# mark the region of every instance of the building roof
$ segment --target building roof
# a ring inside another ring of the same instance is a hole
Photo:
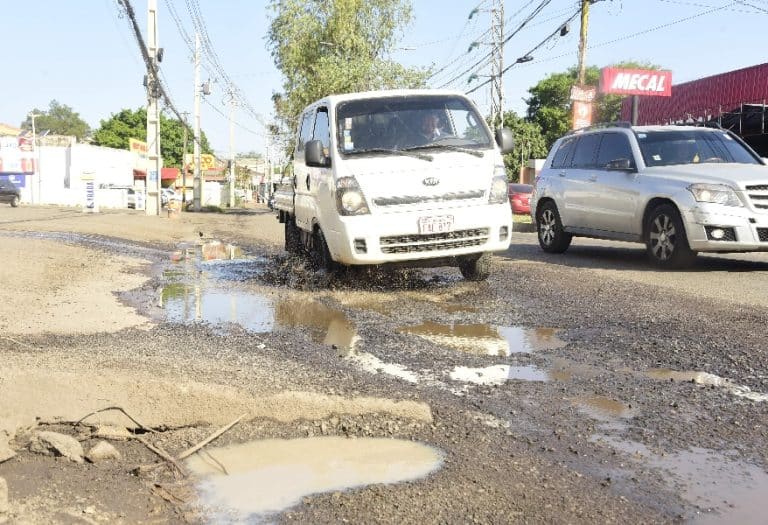
[[[744,104],[765,104],[768,99],[768,62],[746,68],[732,71],[672,86],[672,97],[639,97],[638,116],[638,124],[658,124],[691,119],[709,120],[722,114],[738,109]],[[631,96],[622,102],[622,119],[631,120]]]
[[[0,122],[0,135],[17,136],[21,133],[22,129],[14,127]]]

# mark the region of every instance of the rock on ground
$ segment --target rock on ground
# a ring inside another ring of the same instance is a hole
[[[100,441],[86,454],[86,459],[92,463],[113,459],[118,460],[121,456],[118,450],[113,446],[105,441]]]
[[[1,463],[10,459],[16,455],[16,452],[9,447],[8,439],[4,435],[0,434],[0,463]]]
[[[61,456],[79,464],[83,462],[83,449],[80,443],[74,438],[70,436],[54,432],[46,431],[41,431],[34,434],[29,446],[30,451],[41,454]]]

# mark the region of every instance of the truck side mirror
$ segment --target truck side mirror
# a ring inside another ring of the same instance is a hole
[[[514,138],[513,133],[510,129],[506,128],[500,128],[496,130],[495,137],[497,144],[501,150],[502,154],[512,153],[514,146]]]
[[[305,164],[310,167],[326,167],[330,166],[330,158],[324,154],[322,141],[317,140],[313,140],[306,143],[305,148]]]

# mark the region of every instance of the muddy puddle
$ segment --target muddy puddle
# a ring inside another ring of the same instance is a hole
[[[566,382],[580,378],[591,378],[597,376],[597,370],[561,359],[555,359],[550,366],[544,368],[533,365],[516,366],[504,364],[499,364],[486,367],[471,367],[457,366],[449,373],[449,377],[455,381],[479,385],[501,385],[510,380],[537,382]]]
[[[197,485],[203,505],[208,511],[212,522],[253,522],[296,505],[307,495],[347,490],[372,484],[391,484],[423,478],[441,467],[443,455],[437,449],[412,441],[378,438],[349,439],[339,436],[288,440],[270,439],[208,450],[190,459],[187,464],[198,479]]]
[[[601,396],[595,395],[593,396],[584,396],[571,399],[571,403],[581,412],[590,417],[599,421],[610,422],[620,419],[631,419],[637,415],[637,411],[630,406],[617,400]]]
[[[701,371],[677,371],[670,369],[650,369],[644,372],[644,376],[662,381],[688,382],[696,384],[724,389],[735,396],[747,399],[756,402],[764,402],[768,401],[768,394],[752,391],[749,387],[737,384],[728,379],[709,373]]]
[[[745,525],[766,523],[765,508],[765,497],[768,493],[768,474],[757,467],[716,451],[695,447],[681,452],[657,454],[640,443],[607,436],[592,436],[591,441],[605,444],[630,456],[633,460],[640,461],[663,472],[670,487],[680,493],[683,499],[699,509],[694,515],[688,517],[692,523],[709,525],[728,523]]]
[[[562,348],[566,344],[556,336],[556,330],[549,328],[530,328],[499,326],[488,324],[462,324],[456,323],[444,324],[428,321],[419,325],[401,327],[398,332],[418,336],[441,346],[446,347],[473,354],[499,356],[509,356],[514,353],[531,353],[537,351]]]

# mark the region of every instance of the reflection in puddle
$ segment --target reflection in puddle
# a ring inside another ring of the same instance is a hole
[[[194,474],[202,478],[198,485],[204,502],[212,511],[214,521],[226,521],[225,517],[241,520],[284,510],[300,502],[302,497],[318,493],[342,490],[378,483],[394,483],[422,478],[441,467],[442,457],[438,450],[416,442],[390,439],[350,439],[334,437],[287,440],[266,440],[210,450],[189,460],[188,465]]]
[[[645,372],[646,376],[654,379],[670,381],[689,382],[702,385],[718,387],[726,389],[735,396],[745,398],[757,402],[768,401],[768,394],[753,392],[749,387],[735,384],[729,380],[713,374],[699,371],[677,371],[669,369],[650,369]]]
[[[701,508],[703,512],[694,517],[693,521],[698,524],[736,523],[741,524],[765,523],[765,496],[768,492],[768,475],[761,469],[742,461],[734,460],[714,451],[695,447],[686,451],[662,455],[656,454],[640,443],[603,436],[592,436],[591,441],[604,443],[637,459],[653,467],[667,471],[670,475],[670,484],[680,491],[682,497],[688,502]]]
[[[548,328],[531,329],[516,327],[502,327],[485,324],[442,324],[428,321],[420,325],[403,327],[398,330],[402,333],[416,335],[439,345],[474,354],[500,356],[508,356],[514,353],[528,353],[536,351],[560,348],[566,344],[557,337],[554,329]]]
[[[571,399],[572,403],[584,413],[590,417],[602,421],[611,421],[615,419],[629,419],[637,415],[635,410],[621,402],[602,396],[587,396]]]
[[[320,303],[310,301],[294,299],[277,301],[275,312],[276,321],[280,325],[288,328],[303,327],[309,329],[315,342],[337,347],[341,356],[345,356],[349,351],[354,349],[360,338],[352,324],[343,312],[328,307]]]
[[[483,368],[473,368],[460,366],[455,368],[449,375],[452,380],[481,385],[500,385],[511,379],[515,379],[529,381],[548,381],[548,376],[546,372],[534,366],[525,366],[496,365]]]
[[[250,294],[206,288],[200,285],[189,285],[181,283],[173,283],[163,288],[161,296],[161,306],[165,309],[167,321],[173,323],[207,322],[214,324],[233,322],[248,330],[259,333],[269,332],[274,329],[273,305],[271,300],[258,294]]]
[[[596,375],[595,370],[585,366],[572,363],[566,360],[559,359],[554,361],[551,367],[546,370],[533,365],[523,366],[497,365],[481,368],[475,368],[459,366],[449,373],[450,378],[457,381],[481,385],[499,385],[504,383],[508,380],[537,381],[537,382],[548,381],[568,382],[575,378],[590,378]]]

